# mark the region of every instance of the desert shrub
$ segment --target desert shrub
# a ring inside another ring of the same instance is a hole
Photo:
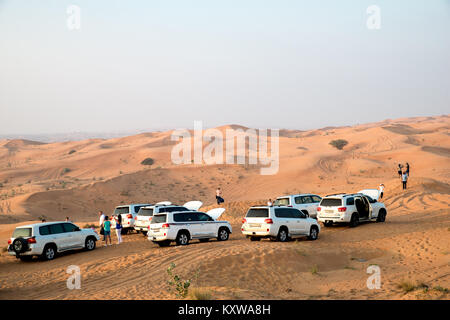
[[[318,273],[318,267],[319,266],[315,265],[310,269],[311,274],[315,275],[316,274]]]
[[[71,170],[70,168],[65,168],[62,170],[62,174],[66,174],[72,171]]]
[[[143,165],[152,165],[154,164],[154,160],[151,158],[147,158],[145,159],[140,163]]]
[[[197,270],[195,277],[194,275],[194,279],[190,279],[184,280],[178,275],[174,273],[174,270],[176,266],[175,263],[171,263],[167,270],[167,274],[169,275],[169,279],[167,282],[169,286],[169,290],[170,292],[174,292],[177,298],[181,298],[182,299],[186,298],[189,293],[189,288],[193,280],[198,278],[198,272]]]
[[[417,289],[416,285],[410,281],[409,281],[403,280],[405,281],[402,281],[397,285],[399,289],[400,289],[404,291],[404,293],[408,293]]]
[[[68,152],[69,155],[74,153],[77,151],[73,149]]]
[[[212,299],[212,295],[210,291],[205,289],[197,288],[193,288],[189,293],[188,297],[192,300],[210,300]]]
[[[119,194],[122,196],[129,196],[129,192],[127,191],[123,191]]]
[[[86,224],[82,227],[86,229],[91,228],[98,228],[98,226],[94,224]]]
[[[342,150],[348,143],[349,142],[343,139],[338,139],[336,140],[332,140],[329,144],[333,146],[339,150]]]

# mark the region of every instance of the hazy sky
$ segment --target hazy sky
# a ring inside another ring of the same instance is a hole
[[[125,131],[184,127],[193,128],[193,120],[203,120],[206,127],[234,123],[255,127],[308,129],[336,125],[348,125],[399,117],[448,114],[450,110],[450,0],[323,1],[277,0],[128,0],[124,1],[104,0],[26,0],[0,0],[0,134],[27,134],[82,131]],[[369,30],[366,25],[368,5],[377,5],[381,10],[381,30]],[[67,26],[67,7],[72,4],[81,7],[81,30],[70,30]]]

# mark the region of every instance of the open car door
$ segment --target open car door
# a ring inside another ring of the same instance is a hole
[[[378,201],[380,193],[379,195],[379,189],[365,189],[358,192],[358,193],[366,195],[375,200]]]
[[[201,207],[203,203],[200,201],[190,201],[183,204],[183,206],[192,211],[198,211],[200,207]]]
[[[217,220],[223,213],[226,209],[224,208],[214,208],[216,209],[212,209],[205,213],[207,214],[212,218],[215,220]]]

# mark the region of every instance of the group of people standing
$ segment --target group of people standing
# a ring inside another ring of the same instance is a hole
[[[109,245],[112,245],[111,236],[111,229],[112,223],[115,223],[116,233],[118,241],[117,244],[120,244],[122,241],[122,237],[121,233],[122,229],[122,218],[120,214],[114,217],[114,221],[111,221],[107,215],[106,215],[101,211],[99,211],[99,220],[100,234],[103,235],[103,240],[105,243],[105,247],[107,246],[109,241]]]
[[[407,189],[407,183],[410,173],[410,166],[408,161],[404,167],[403,164],[399,163],[398,166],[398,174],[401,179],[402,183],[402,186],[403,190]]]

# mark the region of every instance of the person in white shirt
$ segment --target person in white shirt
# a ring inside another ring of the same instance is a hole
[[[99,216],[99,222],[100,230],[100,234],[104,236],[104,242],[105,240],[104,228],[103,226],[105,219],[105,214],[101,211],[98,212]]]
[[[407,185],[408,175],[405,170],[402,174],[402,180],[403,190],[407,189]]]
[[[383,197],[383,194],[385,186],[383,185],[385,184],[380,184],[378,188],[379,190],[379,195],[380,201]]]
[[[273,203],[271,199],[269,199],[267,203],[267,204],[269,207],[273,206]]]

